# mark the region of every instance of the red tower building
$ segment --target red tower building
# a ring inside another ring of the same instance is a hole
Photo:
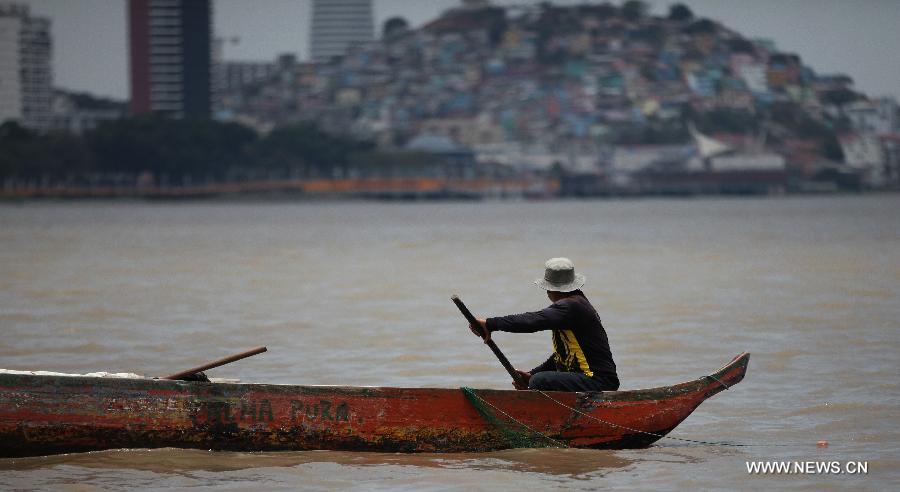
[[[212,105],[211,74],[211,0],[129,0],[130,71],[131,79],[131,110],[133,114],[153,112],[165,114],[172,117],[206,119],[210,118]]]

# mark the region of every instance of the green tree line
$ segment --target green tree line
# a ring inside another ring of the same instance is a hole
[[[204,181],[230,181],[246,179],[300,177],[329,177],[346,174],[350,168],[364,167],[368,162],[377,163],[383,161],[371,142],[326,133],[310,122],[278,127],[263,137],[241,124],[210,121],[174,120],[153,116],[141,116],[103,123],[93,130],[80,135],[65,133],[35,133],[11,121],[0,125],[0,181],[15,180],[29,182],[77,184],[90,178],[120,176],[132,179],[147,172],[173,185]]]

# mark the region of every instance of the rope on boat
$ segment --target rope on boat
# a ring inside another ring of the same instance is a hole
[[[653,436],[659,438],[666,438],[686,442],[700,444],[726,446],[741,447],[754,446],[751,444],[744,444],[721,442],[715,442],[689,439],[670,436],[636,429],[603,420],[569,406],[557,400],[543,391],[539,390],[533,390],[538,392],[547,398],[561,406],[583,416],[598,422],[611,426],[642,434]]]
[[[483,418],[499,430],[512,448],[551,447],[568,448],[566,444],[534,429],[513,417],[506,412],[487,401],[478,395],[472,388],[466,387],[461,387],[462,391]],[[486,406],[487,406],[506,417],[506,418],[532,433],[530,437],[522,432],[513,430],[503,422],[494,414],[488,412]],[[553,443],[556,446],[547,446],[548,441]],[[539,435],[543,440],[535,438]]]
[[[532,447],[551,447],[546,445],[542,445],[532,437],[528,437],[511,429],[494,415],[487,411],[485,405],[495,410],[511,421],[528,430],[534,436],[539,436],[556,445],[552,447],[568,448],[566,444],[534,429],[513,417],[506,412],[480,397],[471,387],[461,387],[462,391],[481,415],[489,422],[500,430],[511,446],[515,448]],[[719,441],[707,441],[676,437],[637,429],[607,421],[596,417],[561,402],[541,390],[531,390],[537,392],[557,404],[579,415],[603,424],[641,434],[691,443],[708,445],[738,447],[789,447],[803,445],[806,443],[735,443]],[[712,375],[707,375],[712,379],[722,385],[727,391],[730,387],[724,382]]]
[[[730,386],[726,385],[724,382],[712,375],[710,375],[706,376],[712,379],[717,382],[727,390],[731,389],[730,388]]]

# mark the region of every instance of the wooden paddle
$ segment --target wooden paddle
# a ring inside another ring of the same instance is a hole
[[[527,387],[527,383],[515,370],[511,364],[502,352],[492,340],[488,338],[485,332],[482,336],[488,346],[515,382],[520,385]],[[463,315],[471,325],[481,327],[476,319],[457,295],[452,295],[451,299],[456,305]]]
[[[167,376],[161,379],[176,380],[206,370],[217,367],[267,351],[266,346],[261,346],[253,349],[210,362],[194,368],[183,371]]]

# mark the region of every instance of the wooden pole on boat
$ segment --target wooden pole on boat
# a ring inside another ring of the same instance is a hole
[[[527,382],[522,381],[522,379],[502,352],[495,343],[483,333],[482,338],[515,382],[521,385],[527,386]],[[451,299],[471,325],[476,326],[480,326],[476,319],[457,295],[452,295]]]
[[[161,379],[175,380],[203,371],[217,367],[267,351],[266,346],[261,346],[253,349],[210,362],[194,368],[183,371],[167,376]]]

